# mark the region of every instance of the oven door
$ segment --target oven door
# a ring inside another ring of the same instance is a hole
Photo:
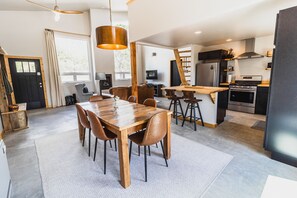
[[[251,107],[255,107],[256,95],[256,89],[252,89],[234,88],[230,88],[229,93],[229,104],[244,106]]]

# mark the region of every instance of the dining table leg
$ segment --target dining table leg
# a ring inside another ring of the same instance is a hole
[[[81,124],[79,119],[79,115],[77,113],[78,127],[79,135],[79,139],[82,140],[84,139],[84,128]]]
[[[171,114],[167,116],[167,132],[165,137],[164,138],[164,147],[166,159],[170,159],[171,155]]]
[[[118,150],[119,155],[120,169],[121,185],[125,188],[129,187],[131,183],[130,178],[130,166],[129,161],[128,142],[128,137],[127,130],[122,130],[118,135]]]

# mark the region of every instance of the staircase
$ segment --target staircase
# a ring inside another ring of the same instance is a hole
[[[177,65],[180,77],[182,87],[183,86],[190,85],[191,81],[191,50],[187,50],[179,51],[178,49],[174,49],[174,52]]]

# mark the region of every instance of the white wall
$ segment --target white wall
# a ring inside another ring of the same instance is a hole
[[[26,56],[35,56],[42,57],[43,59],[45,74],[48,96],[50,99],[49,91],[48,70],[48,66],[44,30],[46,28],[75,33],[86,34],[90,34],[90,29],[89,14],[85,13],[81,15],[63,15],[59,22],[55,22],[53,13],[48,11],[0,11],[1,24],[0,33],[0,45],[6,50],[9,55]],[[75,93],[64,86],[65,93]],[[91,89],[93,88],[91,83],[90,85]],[[69,87],[74,88],[70,84]]]
[[[264,81],[270,80],[270,75],[271,71],[269,70],[265,70],[266,66],[267,68],[267,63],[272,62],[272,57],[266,57],[262,58],[240,60],[228,61],[228,66],[234,66],[234,72],[230,72],[230,74],[234,75],[234,77],[238,77],[241,75],[262,75]],[[226,50],[231,48],[233,49],[235,53],[235,57],[239,55],[244,52],[245,52],[245,42],[243,41],[238,41],[236,42],[232,42],[219,45],[204,47],[200,50],[203,51],[207,51],[219,49],[226,49]],[[266,55],[266,54],[268,50],[272,50],[274,47],[273,42],[274,38],[273,34],[269,36],[255,38],[255,52],[260,54],[262,55]]]
[[[169,86],[170,84],[170,61],[175,59],[174,55],[173,50],[169,49],[161,48],[146,46],[142,46],[142,58],[143,74],[142,74],[145,80],[145,71],[148,70],[158,70],[158,80],[147,80],[148,83],[161,84],[165,86]],[[152,56],[152,53],[156,53],[156,56]]]

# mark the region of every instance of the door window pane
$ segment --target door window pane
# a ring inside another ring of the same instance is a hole
[[[21,61],[17,61],[15,62],[16,68],[16,72],[18,73],[22,73],[23,71],[22,62]]]
[[[23,71],[25,72],[29,72],[29,63],[27,62],[23,62]]]
[[[65,76],[61,76],[61,81],[64,82],[73,82],[74,80],[74,76],[72,75],[63,75]]]
[[[31,73],[35,73],[36,71],[35,62],[29,62],[30,71]]]

